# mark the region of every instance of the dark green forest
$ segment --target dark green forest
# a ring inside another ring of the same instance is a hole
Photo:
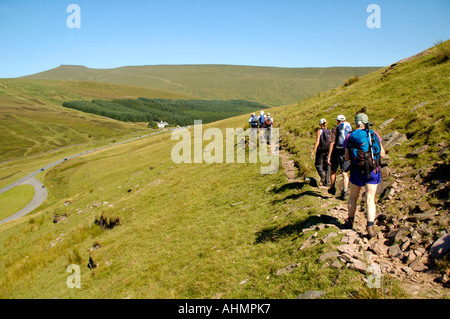
[[[111,118],[116,120],[128,122],[155,122],[163,121],[167,122],[171,125],[178,125],[182,126],[194,124],[194,120],[201,120],[205,123],[207,123],[267,108],[270,106],[255,102],[243,100],[182,100],[160,99],[136,98],[138,99],[118,99],[110,101],[106,100],[78,101],[69,101],[62,104],[65,107],[70,108]]]

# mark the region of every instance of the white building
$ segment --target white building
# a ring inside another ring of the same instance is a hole
[[[161,121],[162,122],[157,123],[159,129],[162,129],[169,125],[169,123]]]

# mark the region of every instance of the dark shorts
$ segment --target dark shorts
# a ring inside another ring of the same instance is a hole
[[[351,161],[350,160],[346,161],[345,158],[345,149],[334,149],[331,155],[330,161],[331,163],[331,171],[336,172],[340,166],[342,172],[348,172],[350,165]]]
[[[370,177],[371,178],[368,178],[366,172],[362,172],[358,170],[352,170],[350,173],[350,178],[349,178],[351,183],[357,186],[363,186],[366,184],[380,184],[381,182],[381,172],[379,171],[375,171],[371,172]]]

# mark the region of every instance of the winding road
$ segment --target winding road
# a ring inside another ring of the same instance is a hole
[[[30,202],[23,208],[19,211],[12,215],[0,221],[0,224],[8,222],[19,218],[31,212],[40,206],[44,202],[47,197],[47,191],[44,185],[37,179],[33,176],[23,182],[19,185],[31,184],[34,188],[34,196]]]
[[[176,128],[163,130],[151,133],[127,140],[108,145],[81,153],[62,159],[47,165],[38,170],[37,170],[13,183],[7,186],[0,189],[0,194],[1,194],[17,186],[27,184],[31,184],[34,188],[35,193],[33,199],[24,208],[12,215],[0,221],[0,225],[1,224],[17,219],[31,212],[40,206],[44,202],[48,195],[46,187],[38,180],[35,176],[47,170],[68,160],[90,153],[107,148],[118,145],[126,143],[164,132],[176,130],[178,129],[189,128],[190,127],[182,127]]]

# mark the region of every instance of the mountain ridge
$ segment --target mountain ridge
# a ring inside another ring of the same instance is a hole
[[[99,69],[76,65],[63,65],[49,70],[26,76],[20,78],[27,79],[69,80],[115,83],[148,87],[170,91],[208,99],[243,99],[267,104],[275,106],[293,103],[324,90],[330,89],[342,83],[350,77],[364,75],[380,68],[381,67],[323,67],[287,68],[267,66],[230,65],[222,64],[200,64],[166,65],[156,65],[126,66],[114,68]]]

